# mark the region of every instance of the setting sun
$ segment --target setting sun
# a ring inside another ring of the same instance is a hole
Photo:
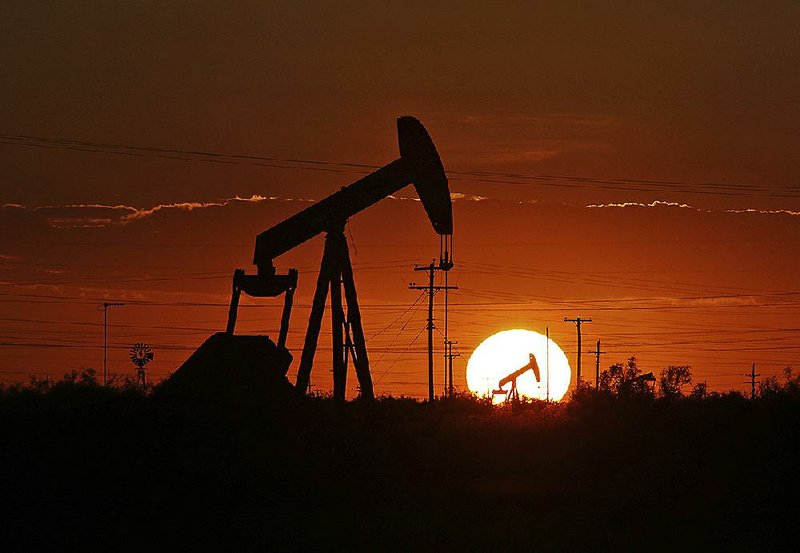
[[[550,400],[560,400],[568,390],[571,377],[571,370],[565,353],[552,339],[548,340],[545,336],[537,332],[521,329],[515,329],[496,333],[483,341],[474,351],[470,357],[467,366],[467,382],[469,390],[481,396],[492,395],[493,391],[498,389],[500,380],[530,363],[530,355],[533,355],[539,368],[540,381],[537,381],[534,371],[529,370],[520,375],[517,380],[517,391],[520,397],[544,400],[548,398],[548,387]],[[502,401],[507,396],[498,394],[493,396],[496,402]],[[501,388],[506,392],[510,392],[511,384],[507,384]]]

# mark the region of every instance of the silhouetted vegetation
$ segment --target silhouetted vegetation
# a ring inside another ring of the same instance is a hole
[[[798,514],[800,414],[800,377],[788,370],[782,379],[764,378],[754,402],[737,393],[709,393],[702,382],[692,387],[689,367],[668,367],[661,372],[657,391],[631,384],[641,373],[634,357],[605,371],[597,390],[584,385],[565,403],[526,401],[498,407],[466,393],[428,405],[407,398],[383,397],[374,402],[356,401],[342,404],[325,397],[295,398],[291,401],[241,405],[227,401],[191,401],[145,394],[129,381],[115,380],[113,386],[100,387],[92,370],[74,372],[55,382],[38,380],[0,389],[0,475],[3,494],[3,550],[141,549],[308,550],[468,550],[521,548],[527,550],[794,550],[800,543],[793,529]]]
[[[671,365],[662,370],[658,380],[659,392],[662,397],[667,398],[674,398],[682,395],[683,386],[690,385],[692,381],[691,368],[688,366],[677,366]]]

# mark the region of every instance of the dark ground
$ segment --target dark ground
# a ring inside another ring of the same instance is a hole
[[[615,399],[595,396],[563,405],[532,404],[511,412],[462,398],[430,405],[387,398],[373,404],[357,402],[340,405],[326,399],[276,401],[264,406],[246,406],[161,398],[74,384],[41,392],[5,390],[0,396],[0,483],[2,491],[2,550],[198,550],[467,550],[654,550],[773,551],[798,550],[800,401],[784,397],[747,401],[736,395],[699,400]]]

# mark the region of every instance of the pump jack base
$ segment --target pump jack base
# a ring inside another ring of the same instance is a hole
[[[291,396],[294,388],[285,377],[293,357],[286,348],[280,348],[267,336],[231,335],[221,332],[212,335],[166,380],[157,387],[157,395],[214,401],[256,404]]]

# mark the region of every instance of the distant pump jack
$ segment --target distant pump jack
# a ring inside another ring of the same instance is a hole
[[[307,392],[327,296],[330,290],[331,300],[334,398],[345,400],[347,364],[352,357],[362,397],[373,399],[374,392],[353,274],[344,228],[349,218],[412,183],[435,231],[448,242],[453,232],[452,207],[447,178],[436,148],[422,124],[414,117],[400,117],[397,122],[400,157],[392,162],[267,230],[257,237],[254,258],[257,275],[246,275],[242,268],[234,271],[232,295],[227,326],[227,334],[234,334],[240,296],[242,292],[255,297],[275,297],[285,294],[277,347],[285,348],[294,293],[299,276],[296,269],[291,269],[285,274],[277,274],[273,260],[319,234],[326,233],[326,240],[295,387],[302,395]],[[342,294],[343,286],[347,310],[345,314]]]
[[[514,402],[519,400],[519,394],[517,388],[517,379],[529,370],[533,371],[537,383],[540,383],[541,379],[539,367],[533,353],[529,355],[529,363],[506,376],[499,381],[498,388],[492,391],[493,396],[502,395],[506,395],[506,402]],[[508,391],[502,388],[510,383],[511,387]]]

